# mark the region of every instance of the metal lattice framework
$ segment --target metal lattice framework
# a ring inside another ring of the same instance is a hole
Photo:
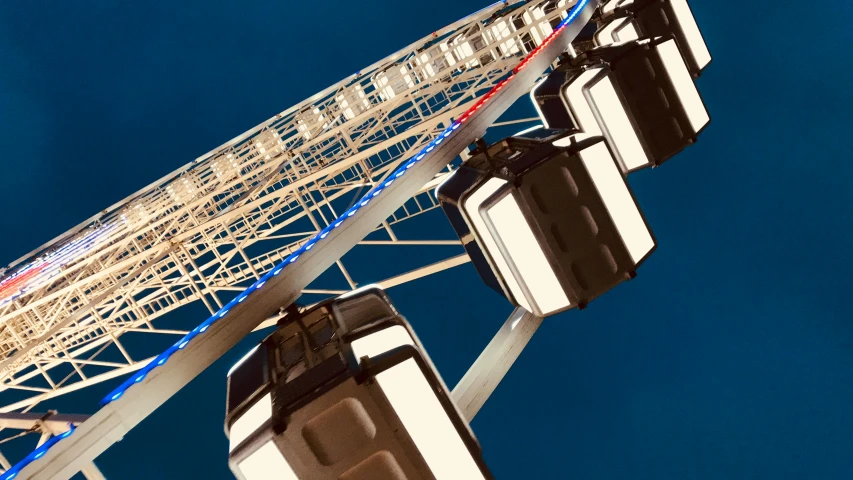
[[[432,34],[285,111],[106,210],[10,266],[0,281],[0,383],[2,411],[27,410],[42,401],[120,376],[143,367],[155,352],[126,348],[124,340],[133,335],[182,335],[187,332],[163,327],[160,318],[188,304],[200,302],[212,313],[332,222],[363,189],[372,187],[436,136],[519,63],[519,59],[542,42],[575,2],[569,0],[497,3]],[[432,190],[453,167],[449,167],[376,228],[385,239],[361,242],[368,245],[455,245],[455,240],[398,240],[393,227],[437,207]],[[382,282],[388,288],[468,261],[460,249],[447,259]],[[302,293],[335,294],[344,291],[338,287],[313,286]],[[339,259],[336,266],[349,289],[357,284]]]
[[[455,83],[455,77],[480,66],[488,72],[500,72],[504,58],[479,57],[475,65],[458,63],[466,58],[453,56],[454,48],[461,47],[464,55],[478,53],[471,46],[478,33],[493,25],[502,28],[496,21],[510,22],[519,32],[519,53],[526,49],[525,39],[541,36],[541,32],[553,30],[501,77],[473,84],[459,98],[461,104],[468,95],[479,99],[468,103],[458,118],[447,120],[447,126],[417,152],[409,152],[381,175],[363,197],[354,196],[354,202],[346,210],[332,205],[334,200],[318,200],[315,192],[309,191],[314,202],[325,202],[326,209],[344,212],[268,271],[260,272],[252,264],[252,246],[243,247],[233,234],[232,224],[214,238],[228,238],[258,279],[217,310],[203,302],[214,313],[102,399],[101,408],[75,429],[75,427],[49,439],[17,464],[0,475],[3,478],[66,479],[92,465],[91,463],[253,330],[281,314],[282,309],[299,299],[313,283],[337,266],[348,276],[339,263],[346,253],[394,219],[406,203],[424,193],[445,175],[455,156],[483,135],[510,106],[528,91],[562,53],[571,50],[571,44],[592,17],[598,0],[579,0],[568,12],[561,12],[553,0],[532,5],[533,9],[511,12],[524,5],[494,5],[501,10],[480,21],[474,31],[471,19],[481,11],[435,34],[410,57],[402,57],[406,64],[394,63],[370,78],[382,101],[388,101],[417,84],[407,72],[422,73],[428,79]],[[471,368],[453,394],[470,418],[536,329],[537,320],[517,310]],[[69,251],[90,248],[100,240],[85,235],[83,244],[77,241],[51,251],[16,271],[0,287],[8,289],[12,283],[19,293],[12,293],[12,302],[26,294],[35,281],[50,275],[58,259],[76,258]],[[242,136],[226,148],[248,140],[256,158],[272,162],[279,155],[287,155],[286,140],[278,129],[270,144],[264,137],[268,125],[262,125],[248,137]],[[297,133],[308,141],[333,126],[319,108],[300,109],[296,120]],[[202,193],[193,178],[170,178],[172,190],[166,189],[178,209],[189,208]],[[269,180],[262,180],[237,196],[237,200],[212,218],[244,207],[240,202],[254,200],[268,191]],[[300,232],[288,233],[287,227],[297,228],[296,222],[285,223],[277,228],[271,222],[250,224],[253,233],[268,227],[285,242]],[[295,191],[306,218],[322,212],[323,203],[312,209],[291,177],[285,190]],[[194,275],[209,288],[204,268],[178,268],[175,276],[185,275],[190,282]],[[391,282],[404,283],[441,266],[435,265],[394,277]],[[200,162],[223,158],[226,164],[239,157],[221,149],[203,157]],[[178,241],[169,242],[171,246],[161,253],[154,264],[173,254]],[[340,169],[333,162],[318,173],[336,175],[347,168]],[[357,89],[357,100],[370,92],[370,87]],[[279,206],[288,195],[265,200]],[[360,184],[372,180],[366,168]],[[298,161],[283,157],[281,167]],[[196,225],[193,234],[206,231],[204,225]],[[168,235],[172,235],[175,221],[167,224]],[[116,342],[115,346],[127,358],[127,351]],[[302,115],[309,113],[316,117],[310,122]],[[133,215],[125,209],[123,223]],[[456,28],[467,27],[464,33],[456,35]],[[379,63],[396,62],[398,55]],[[335,93],[334,88],[313,98]],[[316,218],[307,223],[320,228]],[[207,295],[195,282],[195,290]],[[448,76],[440,68],[451,68]]]

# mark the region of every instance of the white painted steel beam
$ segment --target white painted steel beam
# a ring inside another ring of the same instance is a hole
[[[29,430],[42,426],[52,434],[61,433],[68,430],[71,425],[76,425],[81,424],[90,417],[88,415],[60,414],[49,415],[38,413],[0,413],[0,429]]]
[[[470,262],[470,259],[467,254],[461,254],[411,271],[406,273],[377,282],[383,289],[387,289],[410,282],[415,281],[430,275]],[[254,331],[256,331],[275,326],[277,322],[284,316],[279,313],[258,324]],[[319,292],[303,290],[303,293],[319,293],[333,295],[338,295],[348,293],[345,291],[331,291]]]
[[[90,463],[82,468],[80,472],[87,480],[106,480],[105,476],[102,473],[94,463],[90,461]]]
[[[452,391],[451,396],[465,418],[470,422],[492,394],[521,353],[541,324],[542,319],[518,306],[513,312],[481,354]]]
[[[385,289],[390,288],[431,275],[469,262],[471,261],[467,254],[461,254],[420,268],[394,277],[377,282]]]

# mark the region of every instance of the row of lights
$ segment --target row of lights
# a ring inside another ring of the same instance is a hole
[[[120,399],[129,388],[141,382],[155,369],[167,363],[170,357],[187,346],[194,339],[205,332],[215,323],[226,316],[235,307],[246,300],[250,295],[264,286],[268,280],[280,274],[287,266],[296,262],[302,254],[310,250],[351,217],[359,210],[380,194],[430,153],[498,93],[510,81],[550,44],[558,34],[578,16],[591,0],[580,0],[565,19],[557,26],[551,34],[518,65],[508,77],[499,83],[414,157],[397,169],[391,177],[370,191],[358,202],[318,234],[313,237],[299,249],[287,257],[278,265],[238,296],[164,352],[150,362],[138,372],[106,396],[99,404],[105,406]],[[74,431],[70,430],[61,435],[53,438],[0,476],[0,480],[12,480],[25,467],[42,456],[60,440],[68,437]]]
[[[482,50],[482,47],[475,50],[471,47],[471,43],[476,41],[477,37],[466,38],[463,34],[458,36],[448,44],[447,42],[439,44],[420,55],[416,55],[414,62],[415,66],[423,66],[424,75],[429,78],[434,77],[438,71],[466,60]],[[417,72],[413,75],[414,67],[395,64],[393,66],[376,74],[372,81],[381,100],[388,100],[396,96],[400,91],[413,87],[416,82],[424,81]],[[370,102],[359,84],[352,91],[335,97],[344,119],[350,120],[371,108],[374,104]],[[299,130],[306,139],[311,139],[316,125],[323,124],[323,130],[336,121],[334,117],[324,123],[326,118],[319,108],[308,108],[303,111],[304,116],[298,118]],[[309,121],[304,118],[313,111],[314,120]],[[541,7],[539,7],[540,16],[535,19],[542,19]],[[496,34],[496,41],[500,42],[501,37]],[[434,66],[441,61],[442,67]],[[362,73],[358,71],[353,76],[358,76]],[[471,62],[465,63],[467,69]],[[482,32],[479,38],[482,42]],[[507,2],[503,1],[493,5]],[[514,51],[518,51],[517,46]]]
[[[79,239],[66,244],[57,251],[46,255],[16,272],[12,275],[0,281],[0,307],[18,298],[25,293],[35,287],[31,280],[40,279],[42,283],[53,278],[59,274],[63,265],[76,258],[81,253],[86,251],[99,244],[101,239],[119,228],[119,224],[112,224],[106,227],[101,227]],[[17,290],[16,293],[6,298],[2,297],[12,290]],[[42,278],[40,274],[50,272],[49,276]]]

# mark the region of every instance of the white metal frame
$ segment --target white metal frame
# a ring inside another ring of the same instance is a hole
[[[516,66],[518,57],[497,58],[484,67],[472,59],[450,81],[419,84],[362,114],[326,131],[300,130],[296,112],[333,111],[336,96],[380,68],[373,68],[311,98],[314,108],[294,107],[191,164],[169,180],[146,191],[100,218],[100,226],[63,237],[78,239],[110,224],[109,236],[84,255],[72,258],[53,277],[0,308],[0,347],[3,388],[31,389],[38,394],[3,410],[31,407],[39,401],[141,368],[118,341],[121,335],[132,332],[182,333],[154,329],[150,320],[199,298],[212,313],[228,314],[228,321],[216,323],[129,390],[83,423],[69,440],[60,441],[41,458],[22,470],[20,478],[69,478],[124,435],[246,335],[296,299],[329,267],[336,265],[352,287],[356,286],[339,259],[377,228],[387,231],[390,244],[399,243],[389,225],[426,211],[400,212],[401,204],[429,192],[449,163],[488,128],[515,100],[526,93],[591,16],[598,0],[580,0],[575,21],[540,45],[539,54]],[[512,71],[511,78],[450,137],[375,199],[361,208],[355,218],[334,230],[314,249],[306,252],[280,276],[269,276],[262,289],[253,290],[251,300],[225,309],[219,292],[245,288],[240,285],[255,281],[307,242],[337,216],[332,201],[365,184],[374,187],[423,146],[440,135],[487,90]],[[458,257],[388,281],[401,283],[462,262]],[[71,383],[54,383],[47,370],[70,363],[78,380]],[[504,4],[496,4],[439,32],[440,36],[463,25],[474,25]],[[257,256],[246,250],[262,240],[295,240]],[[108,347],[116,347],[127,363],[101,361],[94,358]],[[114,369],[106,374],[89,378],[81,370],[87,364]],[[302,218],[310,218],[313,230],[290,232],[286,228]],[[25,381],[42,375],[52,388],[24,387]],[[518,40],[539,22],[515,30]],[[536,9],[546,2],[531,2],[519,12]],[[242,165],[239,171],[227,171],[235,161]],[[554,15],[565,15],[566,5]]]
[[[520,46],[524,37],[541,23],[565,15],[567,3],[536,22],[516,29],[508,19],[496,36],[497,22],[481,30],[479,24],[505,5],[499,2],[436,32],[287,110],[113,206],[13,264],[9,275],[42,257],[52,259],[20,296],[4,304],[0,297],[0,391],[15,391],[15,400],[0,400],[0,412],[32,408],[42,401],[121,376],[141,368],[155,351],[129,350],[121,340],[126,335],[182,335],[186,332],[168,326],[168,314],[189,304],[200,301],[211,313],[294,251],[340,213],[341,203],[364,187],[371,187],[439,133],[516,65],[520,57],[497,49],[512,42]],[[395,61],[418,68],[417,52],[422,46],[448,34],[443,40],[481,38],[482,49],[387,100],[381,100],[376,90],[370,90],[374,75]],[[441,240],[398,240],[393,226],[439,206],[427,185],[375,227],[387,235],[384,245],[397,248],[448,244]],[[370,109],[355,116],[342,114],[338,99],[357,91],[365,93]],[[299,127],[305,112],[321,111],[331,125],[325,132],[312,129],[309,139]],[[357,284],[341,260],[334,263],[350,289]],[[342,291],[340,287],[318,285],[302,293],[333,294]],[[534,1],[511,13],[514,17],[537,9],[545,1]],[[94,242],[88,249],[67,247],[87,239]],[[491,54],[493,61],[486,65],[472,59]],[[377,245],[378,240],[369,240],[359,245]]]

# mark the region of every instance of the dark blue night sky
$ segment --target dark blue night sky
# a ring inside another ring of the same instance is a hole
[[[848,142],[853,121],[853,71],[848,50],[853,41],[853,4],[838,0],[809,3],[786,0],[745,2],[693,0],[692,5],[715,59],[698,83],[714,120],[696,145],[659,169],[632,174],[631,183],[661,246],[632,280],[583,310],[550,317],[472,425],[498,479],[850,479],[853,475],[853,319],[848,312],[853,273],[853,197]],[[0,180],[0,265],[9,262],[122,198],[278,112],[398,48],[485,5],[484,0],[318,2],[192,0],[180,2],[3,2],[0,6]],[[236,348],[97,461],[109,479],[230,479],[223,423],[225,371],[259,336]],[[411,320],[449,385],[455,384],[512,308],[481,284],[470,264],[389,292],[399,308]],[[111,385],[101,385],[42,406],[70,413],[91,413]],[[414,225],[408,235],[450,231],[441,215]],[[348,259],[363,281],[374,281],[366,259]],[[187,326],[204,320],[203,310],[186,310]],[[13,459],[24,453],[3,449]]]

